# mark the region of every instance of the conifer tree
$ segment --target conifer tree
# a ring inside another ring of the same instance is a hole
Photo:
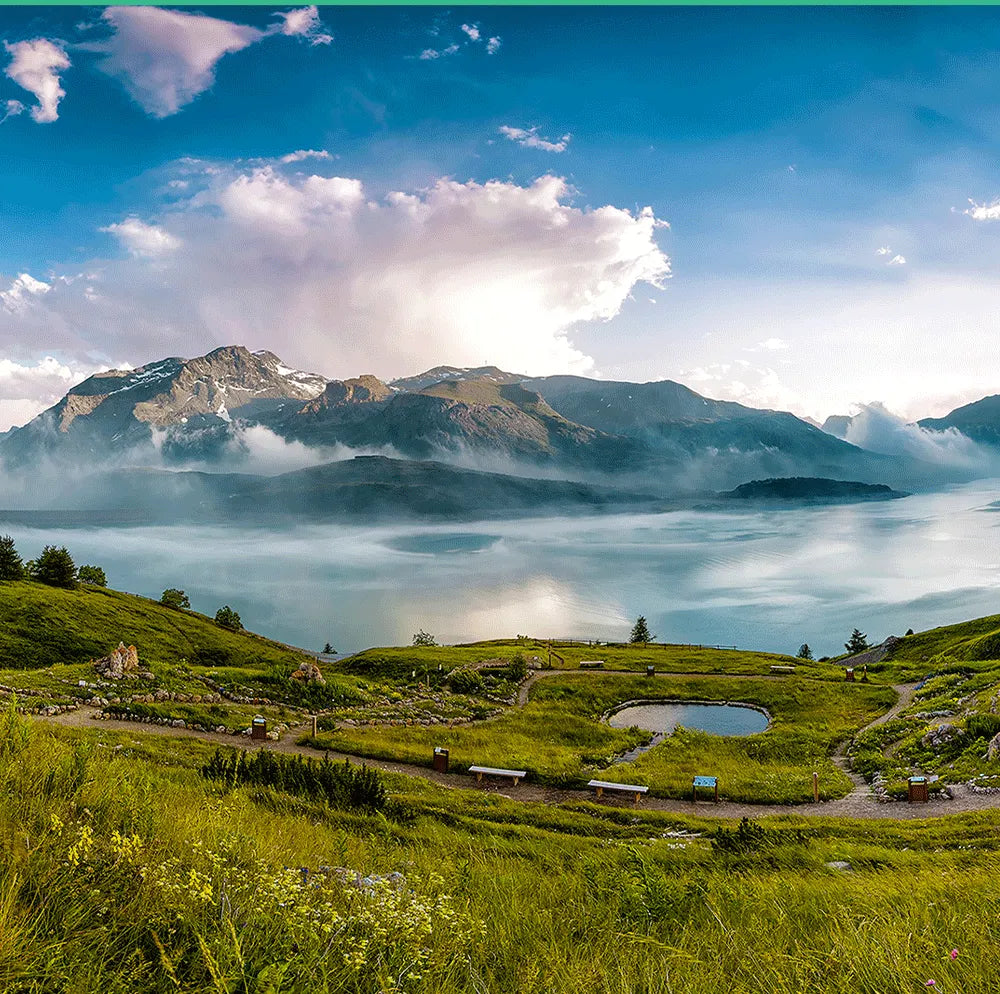
[[[25,570],[23,562],[15,547],[13,538],[8,535],[0,536],[0,581],[16,581],[24,578]]]
[[[655,636],[650,633],[645,616],[639,616],[632,630],[629,641],[632,644],[645,644],[654,640]]]

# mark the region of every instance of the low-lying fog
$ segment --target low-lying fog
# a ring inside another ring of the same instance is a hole
[[[438,527],[309,525],[279,532],[242,527],[148,527],[39,529],[0,520],[0,531],[13,535],[24,558],[33,557],[45,543],[67,545],[77,562],[104,566],[111,586],[157,598],[165,586],[185,589],[195,609],[211,615],[224,603],[238,610],[247,628],[317,651],[329,640],[341,653],[381,644],[406,644],[421,627],[447,642],[530,633],[537,636],[624,639],[637,615],[645,615],[658,639],[790,652],[807,641],[817,654],[834,654],[856,626],[873,640],[1000,611],[1000,516],[986,507],[1000,495],[1000,481],[980,481],[941,492],[887,502],[778,511],[745,509],[731,513],[680,511],[657,515],[551,519]],[[140,633],[108,632],[109,643],[120,639],[141,641]]]

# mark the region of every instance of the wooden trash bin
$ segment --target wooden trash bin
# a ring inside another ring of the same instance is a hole
[[[252,718],[251,731],[251,740],[267,740],[267,730],[266,719],[259,715]]]
[[[929,802],[929,787],[926,776],[915,776],[908,779],[908,800],[910,803],[919,802]]]
[[[449,750],[441,747],[435,747],[433,751],[433,768],[435,772],[444,773],[448,773],[449,763]]]
[[[850,682],[854,682],[855,678],[854,667],[845,667],[845,681]]]
[[[653,677],[655,673],[655,665],[650,664],[646,666],[646,677]]]

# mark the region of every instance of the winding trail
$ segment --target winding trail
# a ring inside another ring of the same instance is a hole
[[[770,815],[810,817],[837,817],[868,820],[921,819],[977,811],[1000,809],[1000,794],[975,794],[963,786],[951,786],[952,799],[935,799],[923,804],[877,801],[865,781],[848,768],[846,754],[850,739],[839,746],[832,757],[855,785],[851,793],[840,799],[791,805],[701,801],[693,802],[646,796],[641,808],[684,815],[722,819],[757,818]],[[99,718],[100,708],[83,708],[51,717],[34,716],[36,720],[77,728],[100,728],[139,736],[148,735],[188,739],[246,749],[267,748],[281,753],[317,757],[317,749],[295,743],[294,738],[307,730],[307,724],[292,728],[282,741],[251,741],[248,737]],[[461,788],[500,795],[516,801],[556,804],[595,800],[588,791],[550,787],[524,781],[516,787],[486,782],[478,785],[473,775],[458,773],[439,773],[428,767],[375,759],[331,751],[325,754],[335,761],[348,761],[429,781],[450,789]],[[645,676],[635,671],[607,670],[548,670],[533,672],[519,690],[518,705],[526,704],[531,686],[540,679],[583,672],[598,675]],[[913,698],[917,684],[892,685],[899,696],[898,703],[856,733],[886,723],[907,707]],[[694,673],[656,673],[656,677],[723,677],[727,679],[782,680],[780,675]],[[611,797],[597,803],[623,807],[627,802]]]

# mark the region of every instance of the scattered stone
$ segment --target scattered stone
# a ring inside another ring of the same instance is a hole
[[[938,751],[944,746],[952,742],[965,737],[965,731],[950,723],[945,722],[927,732],[921,740],[923,746]]]
[[[326,682],[317,663],[310,660],[303,660],[295,671],[290,675],[292,679],[308,684],[317,683],[324,686]]]
[[[829,861],[824,864],[827,867],[836,871],[849,872],[853,870],[852,866],[849,862],[841,860],[836,860],[832,861]]]

